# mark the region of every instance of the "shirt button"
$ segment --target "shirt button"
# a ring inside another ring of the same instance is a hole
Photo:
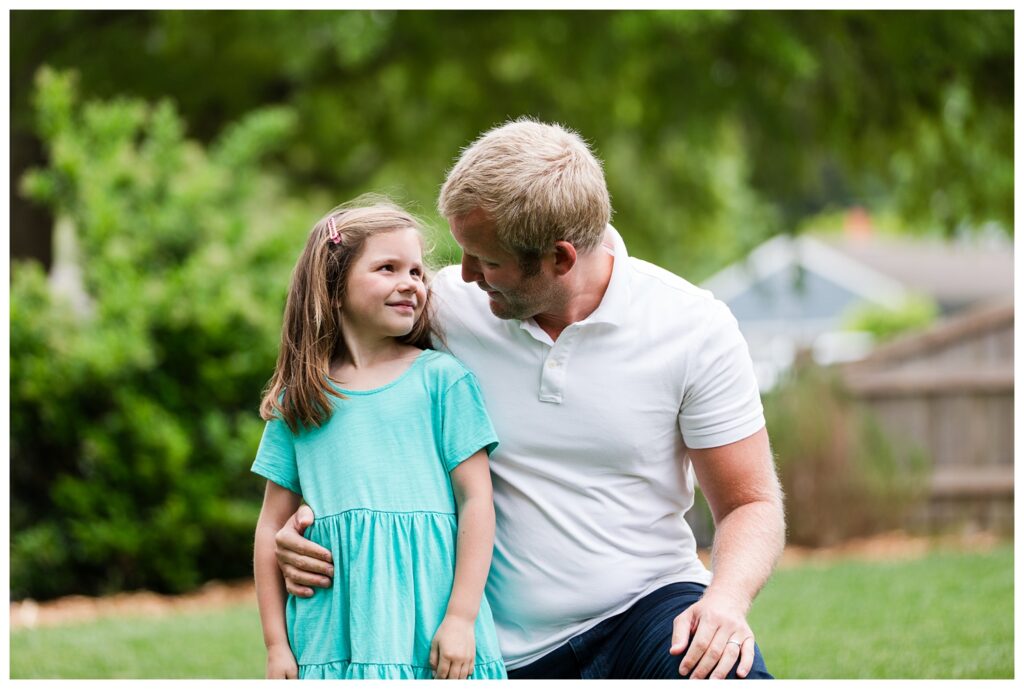
[[[559,366],[558,362],[553,360],[549,360],[547,364],[547,367],[551,369],[557,368]]]

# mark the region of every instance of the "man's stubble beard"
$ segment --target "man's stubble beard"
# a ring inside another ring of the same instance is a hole
[[[518,302],[510,302],[502,295],[497,299],[489,297],[489,307],[493,315],[498,318],[504,320],[524,320],[529,318],[540,311]]]
[[[526,290],[520,290],[520,294],[525,293],[526,298],[510,298],[503,293],[499,293],[499,299],[489,298],[489,307],[494,316],[503,320],[525,320],[552,309],[558,300],[558,290],[551,286],[533,284],[526,286]]]

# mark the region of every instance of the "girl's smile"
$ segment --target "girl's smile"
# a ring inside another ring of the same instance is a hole
[[[387,304],[388,306],[393,308],[404,314],[414,315],[416,311],[416,302],[407,300],[394,303]]]

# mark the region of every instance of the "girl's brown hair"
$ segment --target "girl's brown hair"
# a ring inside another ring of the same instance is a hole
[[[260,409],[261,416],[265,421],[279,415],[294,433],[305,427],[319,427],[331,416],[331,406],[328,396],[343,397],[328,381],[331,360],[346,353],[340,315],[345,296],[348,273],[370,236],[412,227],[422,233],[420,225],[413,216],[384,197],[363,196],[333,209],[315,224],[293,272],[285,309],[280,349],[275,371],[265,390]],[[423,311],[410,332],[395,340],[423,349],[433,349],[430,295],[429,288]]]

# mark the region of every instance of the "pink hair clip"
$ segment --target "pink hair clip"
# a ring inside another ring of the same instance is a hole
[[[333,214],[327,218],[327,225],[329,238],[332,243],[337,244],[341,242],[341,236],[336,226],[336,224]]]

